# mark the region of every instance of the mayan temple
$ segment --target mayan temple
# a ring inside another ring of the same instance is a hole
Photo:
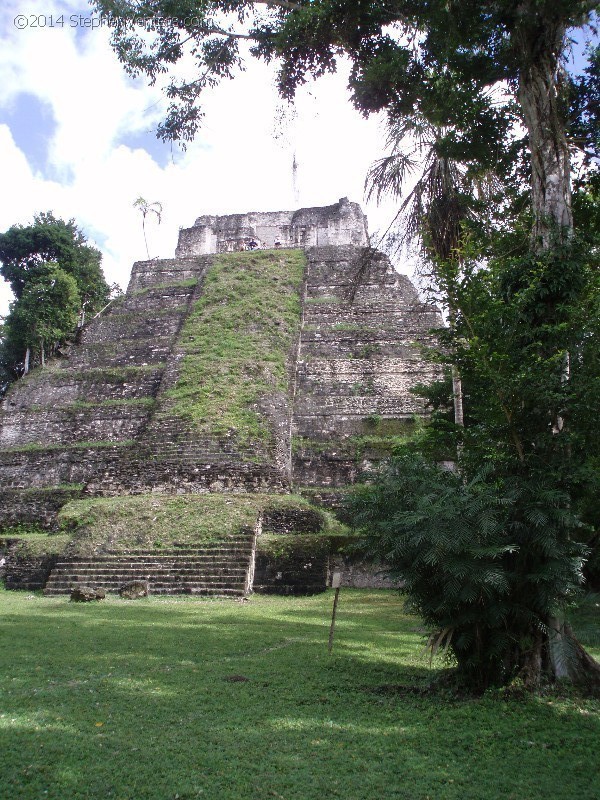
[[[192,227],[180,231],[175,258],[134,263],[127,292],[86,325],[67,355],[13,383],[0,408],[0,525],[30,524],[49,530],[58,544],[53,553],[17,559],[6,585],[44,587],[47,593],[67,592],[78,583],[115,590],[128,581],[144,579],[152,593],[242,594],[251,591],[315,591],[325,586],[328,549],[337,524],[326,508],[335,506],[340,490],[388,453],[390,436],[401,436],[425,410],[409,388],[435,377],[435,367],[424,359],[420,347],[431,343],[431,330],[442,323],[437,309],[422,302],[408,278],[396,272],[385,255],[370,248],[366,219],[359,206],[344,198],[332,206],[294,211],[199,217]]]

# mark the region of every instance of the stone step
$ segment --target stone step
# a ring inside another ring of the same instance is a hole
[[[201,585],[191,584],[184,587],[150,587],[150,594],[155,595],[172,595],[189,594],[201,596],[221,597],[225,598],[230,597],[234,598],[244,596],[244,589],[241,589],[205,587]],[[71,589],[71,585],[64,587],[56,587],[44,589],[44,595],[49,596],[57,596],[69,594]],[[119,587],[109,586],[97,588],[104,588],[107,593],[118,593]]]
[[[55,570],[47,583],[52,584],[57,581],[63,581],[72,580],[80,582],[90,580],[102,580],[106,579],[128,581],[141,578],[149,580],[159,578],[182,580],[187,578],[198,579],[208,582],[245,579],[247,570],[242,569],[234,570],[221,570],[210,573],[193,569],[172,571],[139,569],[135,570],[113,570],[88,568],[90,569],[73,572]]]
[[[150,574],[154,575],[169,574],[189,574],[202,575],[229,574],[233,575],[246,574],[248,567],[249,559],[235,563],[225,562],[218,564],[139,564],[110,564],[100,561],[82,566],[77,564],[55,565],[52,575],[86,575],[104,573],[111,574]]]
[[[54,568],[71,571],[77,571],[94,569],[127,570],[137,569],[156,570],[194,569],[196,570],[235,569],[246,568],[250,554],[249,552],[244,558],[224,558],[209,560],[204,560],[154,561],[145,560],[119,561],[114,560],[110,561],[99,558],[88,561],[59,561]]]
[[[223,551],[199,555],[181,556],[174,555],[160,556],[147,555],[138,557],[127,554],[110,556],[99,555],[94,557],[84,558],[61,558],[60,565],[65,566],[76,564],[83,565],[91,565],[99,563],[122,564],[175,564],[179,563],[192,564],[208,564],[216,562],[230,563],[232,559],[243,562],[251,553],[251,548],[241,550]]]
[[[147,581],[151,594],[172,594],[191,593],[215,596],[243,595],[246,589],[249,570],[253,552],[253,533],[240,532],[199,546],[191,546],[185,543],[176,544],[164,549],[133,547],[125,551],[111,550],[98,556],[64,558],[54,567],[44,590],[47,595],[68,593],[73,585],[88,585],[115,592],[126,583],[137,580]]]
[[[166,556],[162,557],[148,556],[142,556],[138,557],[126,555],[120,556],[101,556],[86,558],[61,558],[59,565],[66,567],[77,565],[84,566],[92,566],[101,563],[120,565],[132,564],[130,565],[166,566],[182,564],[183,565],[204,565],[240,563],[245,563],[251,554],[251,549],[241,551],[223,551],[219,553],[207,554],[199,556]]]
[[[189,584],[205,586],[211,588],[221,588],[225,587],[236,588],[243,588],[246,580],[227,580],[219,579],[219,575],[209,579],[199,575],[192,576],[188,579],[175,575],[164,574],[152,577],[139,576],[135,578],[100,575],[90,580],[90,576],[59,576],[55,579],[50,579],[47,584],[47,588],[70,587],[77,584],[90,585],[97,587],[113,586],[118,588],[132,580],[147,580],[150,587],[161,586],[167,587],[177,585],[185,586]]]
[[[124,557],[130,557],[134,558],[143,557],[157,558],[168,557],[180,557],[185,558],[217,554],[220,552],[229,553],[241,548],[244,552],[251,549],[251,540],[240,540],[242,541],[228,543],[222,542],[218,542],[213,545],[205,547],[189,548],[162,548],[146,549],[129,548],[121,550],[109,549],[91,558]]]
[[[121,558],[114,557],[110,558],[104,558],[100,557],[83,560],[62,560],[57,563],[57,568],[75,570],[104,567],[109,568],[171,569],[178,568],[214,568],[237,567],[247,564],[251,551],[241,554],[230,554],[224,553],[219,556],[210,557],[180,558],[172,557],[161,559],[146,557],[138,559],[129,557]]]
[[[226,552],[238,549],[247,550],[251,549],[252,543],[251,539],[247,538],[238,540],[220,540],[212,544],[208,544],[203,547],[189,547],[183,546],[179,547],[155,549],[131,548],[124,550],[115,550],[109,549],[105,552],[107,556],[148,556],[154,557],[169,556],[186,556],[203,555],[209,553],[221,551]]]
[[[245,573],[237,575],[205,575],[197,572],[187,575],[180,575],[176,573],[164,572],[151,575],[143,573],[131,576],[118,573],[99,573],[95,574],[65,573],[52,574],[47,583],[48,586],[71,583],[89,583],[93,585],[98,582],[106,582],[121,585],[126,582],[130,582],[134,580],[147,580],[151,583],[166,583],[171,584],[175,582],[184,583],[193,583],[222,584],[226,585],[237,584],[245,580]]]
[[[247,564],[251,552],[241,554],[223,554],[219,557],[210,557],[183,559],[172,558],[160,559],[145,558],[141,559],[121,558],[98,558],[83,560],[61,560],[56,566],[65,569],[79,569],[92,568],[103,565],[107,568],[157,568],[162,569],[186,567],[193,568],[218,568],[230,566],[236,567]]]

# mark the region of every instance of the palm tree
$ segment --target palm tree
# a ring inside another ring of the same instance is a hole
[[[495,185],[493,178],[477,174],[467,165],[444,154],[445,143],[449,130],[415,117],[408,119],[388,119],[386,142],[389,154],[373,163],[368,173],[365,184],[367,200],[373,197],[379,202],[385,194],[400,199],[403,195],[406,182],[418,169],[421,173],[413,188],[402,202],[392,225],[395,229],[394,240],[400,246],[417,241],[426,258],[433,266],[438,285],[443,289],[448,309],[449,325],[453,325],[456,312],[456,290],[461,264],[461,252],[464,244],[465,222],[475,217],[476,198],[488,196]],[[452,374],[455,423],[462,427],[464,422],[462,385],[458,369],[453,365]]]
[[[159,202],[149,202],[140,196],[134,201],[133,206],[139,209],[142,215],[142,225],[144,238],[148,259],[150,259],[147,239],[146,235],[145,222],[146,218],[149,213],[152,213],[156,215],[158,222],[160,225],[162,214],[162,204]]]

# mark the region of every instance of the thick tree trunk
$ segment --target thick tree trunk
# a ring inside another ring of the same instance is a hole
[[[30,349],[29,346],[26,350],[24,362],[24,370],[23,375],[27,375],[29,371],[30,359]]]
[[[566,126],[559,107],[559,83],[560,57],[565,47],[566,30],[563,21],[546,16],[531,0],[524,0],[518,11],[526,21],[514,34],[515,51],[520,61],[518,99],[528,134],[531,163],[532,208],[534,220],[532,232],[532,249],[537,252],[548,250],[558,241],[568,240],[574,231],[571,204],[570,158],[566,138]],[[551,678],[600,685],[600,664],[587,654],[563,619],[551,618],[548,622],[549,633],[545,637],[546,667]],[[532,685],[537,683],[543,670],[539,638],[521,671],[526,681]],[[560,416],[555,420],[556,434],[562,430],[563,421]],[[564,373],[568,381],[568,365]]]
[[[571,628],[564,620],[553,617],[550,621],[551,633],[548,642],[549,657],[551,674],[554,679],[561,679],[583,684],[596,688],[600,687],[600,664],[590,656],[575,637]]]
[[[559,58],[564,49],[565,29],[562,24],[543,21],[534,29],[529,28],[516,36],[521,66],[519,81],[518,98],[524,122],[528,131],[532,176],[532,202],[534,221],[532,236],[534,250],[544,250],[552,246],[554,234],[566,239],[572,234],[573,222],[571,207],[570,160],[566,138],[564,121],[561,116],[558,99]]]

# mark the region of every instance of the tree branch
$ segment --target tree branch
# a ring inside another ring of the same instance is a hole
[[[230,38],[253,40],[257,40],[257,37],[249,34],[245,34],[227,31],[223,29],[214,26],[212,27],[208,27],[200,31],[208,35],[221,35]]]
[[[290,10],[301,10],[305,7],[295,2],[291,2],[288,0],[253,0],[254,5],[261,4],[265,4],[263,5],[278,7]]]

